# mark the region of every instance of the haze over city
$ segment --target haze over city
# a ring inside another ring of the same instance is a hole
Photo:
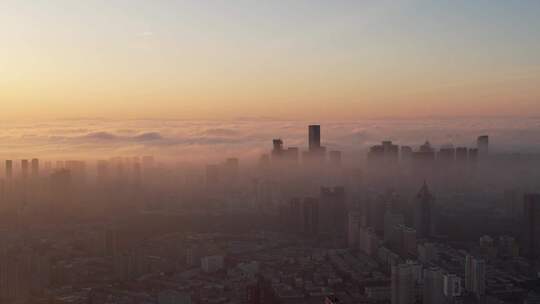
[[[540,304],[540,1],[430,1],[416,0],[386,1],[258,1],[236,0],[133,1],[3,0],[0,7],[0,304]]]

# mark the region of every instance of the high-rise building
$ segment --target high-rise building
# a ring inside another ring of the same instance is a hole
[[[329,155],[330,163],[335,167],[340,167],[342,162],[342,155],[341,151],[330,151]]]
[[[470,293],[474,295],[478,298],[482,298],[485,294],[486,284],[486,269],[485,261],[481,259],[476,258],[470,255],[467,255],[465,261],[465,289]]]
[[[455,153],[455,155],[456,161],[462,163],[467,161],[468,159],[468,149],[465,147],[457,147]]]
[[[201,267],[204,273],[213,273],[217,271],[218,271],[224,267],[224,257],[220,255],[215,255],[213,256],[208,256],[201,258]]]
[[[413,265],[407,264],[392,265],[391,272],[391,304],[411,304],[415,303],[415,269]]]
[[[413,155],[413,151],[411,147],[409,146],[401,146],[400,153],[400,157],[401,161],[409,161],[411,160]]]
[[[272,158],[275,159],[280,158],[282,155],[284,150],[283,147],[283,140],[279,139],[273,139],[273,145],[272,154]]]
[[[427,304],[435,304],[444,303],[444,277],[442,269],[434,267],[424,269],[423,274],[423,299],[422,303]]]
[[[359,240],[360,221],[361,217],[360,218],[360,213],[357,211],[350,211],[348,217],[348,242],[349,248],[357,249]]]
[[[454,274],[445,274],[444,277],[444,295],[448,297],[456,297],[461,295],[462,288],[461,285],[461,278]]]
[[[35,178],[39,176],[39,171],[40,167],[39,163],[39,159],[35,158],[31,160],[31,167],[32,177]]]
[[[336,187],[332,188],[326,187],[321,187],[320,198],[320,202],[319,223],[321,232],[346,236],[347,228],[347,215],[345,191],[344,187]]]
[[[524,200],[523,211],[524,215],[523,226],[523,245],[522,245],[525,256],[533,260],[534,260],[540,257],[540,193],[529,193],[524,196]]]
[[[397,162],[399,158],[399,146],[392,143],[392,141],[384,141],[383,140],[382,145],[384,151],[384,155],[385,161],[393,162]]]
[[[13,178],[13,161],[11,160],[6,160],[5,163],[5,178],[9,180]]]
[[[368,159],[371,161],[384,161],[384,163],[396,163],[399,159],[399,146],[392,143],[392,141],[384,141],[379,145],[375,145],[371,147],[368,153]]]
[[[445,164],[452,163],[455,161],[456,155],[456,149],[451,145],[447,145],[449,146],[443,146],[439,151],[437,158],[438,161]]]
[[[321,149],[321,134],[320,125],[310,125],[309,128],[309,151],[317,151]]]
[[[404,216],[401,214],[392,212],[388,207],[384,217],[384,239],[385,243],[396,245],[397,241],[399,237],[396,233],[395,226],[401,225],[405,223]]]
[[[302,208],[302,202],[300,198],[294,198],[289,201],[288,212],[288,224],[289,228],[288,230],[289,232],[298,233],[302,232],[303,227]]]
[[[299,160],[299,149],[296,147],[288,147],[284,152],[285,159],[290,162],[295,163],[297,163]]]
[[[21,160],[21,174],[23,179],[27,179],[29,174],[29,161],[25,159]]]
[[[415,228],[417,232],[417,236],[420,238],[429,238],[432,234],[434,229],[433,216],[433,207],[435,198],[430,192],[426,182],[425,181],[423,185],[416,197],[416,204],[414,210],[414,218]]]
[[[303,233],[309,235],[315,235],[318,233],[319,209],[319,201],[314,198],[305,198],[302,203],[302,213]]]
[[[435,159],[435,151],[429,142],[430,141],[426,141],[422,146],[420,146],[419,150],[413,153],[413,157],[415,161],[420,162],[427,162],[434,161]]]
[[[429,264],[433,262],[438,260],[438,251],[436,246],[435,243],[424,243],[417,246],[418,252],[418,260],[424,264]]]
[[[485,135],[483,135],[478,137],[477,142],[478,153],[481,158],[486,157],[489,153],[489,136]]]
[[[468,151],[468,158],[469,162],[474,163],[475,163],[479,160],[478,159],[479,152],[477,148],[470,148]]]

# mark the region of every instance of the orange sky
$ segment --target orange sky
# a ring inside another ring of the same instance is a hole
[[[71,1],[58,1],[57,5],[6,1],[0,4],[1,38],[4,47],[0,48],[0,98],[2,119],[88,117],[125,118],[181,118],[185,119],[251,117],[261,116],[306,119],[349,119],[367,117],[459,116],[482,115],[492,116],[540,114],[540,39],[538,35],[539,23],[534,13],[539,3],[527,0],[514,5],[498,1],[472,4],[461,0],[451,7],[414,1],[367,1],[362,3],[313,1],[302,1],[285,7],[280,1],[257,5],[244,1],[216,1],[211,4],[188,0],[182,3],[133,1],[128,4],[78,4]]]

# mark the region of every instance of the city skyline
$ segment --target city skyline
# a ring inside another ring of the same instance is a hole
[[[537,1],[508,2],[504,1],[455,1],[451,3],[416,1],[309,1],[252,3],[245,1],[117,2],[113,3],[97,2],[83,4],[59,0],[52,3],[5,1],[0,6],[2,43],[10,47],[0,49],[2,119],[34,119],[102,117],[112,119],[152,118],[157,119],[232,119],[236,117],[277,117],[289,119],[350,119],[384,117],[527,116],[540,114],[540,63],[537,55],[540,51],[540,40],[536,34],[540,26],[536,13],[540,8]]]
[[[91,0],[3,0],[0,7],[0,304],[497,304],[540,304],[540,1],[468,0],[438,1],[416,0]]]

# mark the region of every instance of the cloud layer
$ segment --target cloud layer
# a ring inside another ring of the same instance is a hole
[[[234,121],[126,120],[61,120],[38,123],[32,122],[9,123],[5,122],[0,124],[0,159],[11,158],[15,159],[36,157],[55,159],[72,159],[85,158],[90,159],[107,158],[115,156],[131,156],[152,154],[164,160],[189,162],[210,161],[236,156],[246,160],[253,160],[270,149],[272,138],[282,138],[287,146],[296,146],[302,149],[307,146],[307,125],[314,122],[247,119],[242,119]],[[461,118],[457,119],[392,120],[374,120],[321,122],[323,142],[328,148],[342,150],[350,158],[362,158],[366,148],[382,140],[393,140],[399,144],[417,146],[429,139],[436,146],[447,144],[474,146],[477,135],[490,134],[493,150],[504,152],[540,152],[540,119],[536,118],[517,119],[507,118],[485,119]]]

